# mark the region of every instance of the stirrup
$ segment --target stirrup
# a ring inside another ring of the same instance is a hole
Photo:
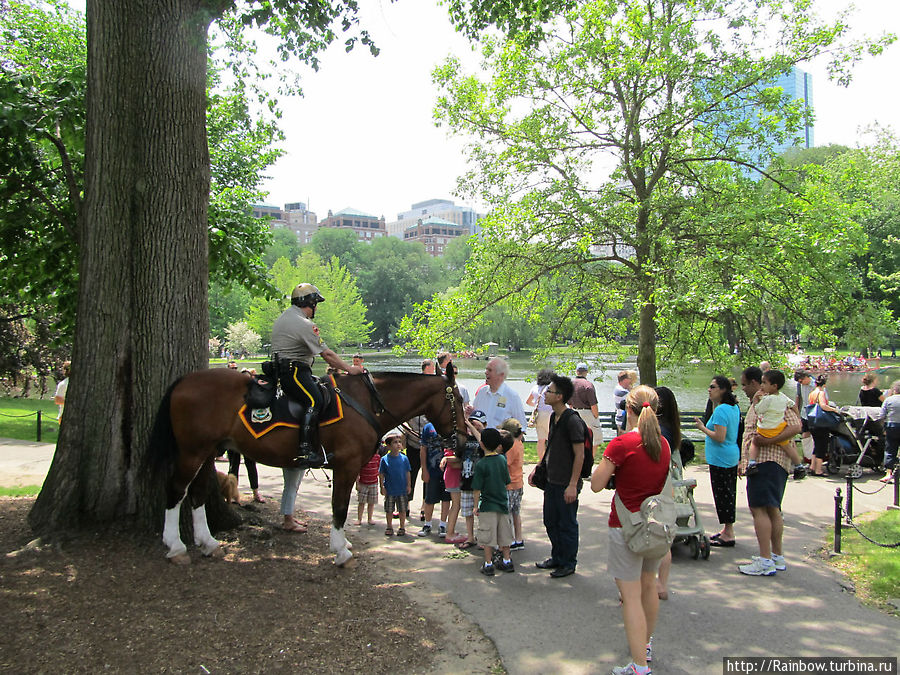
[[[334,454],[326,454],[321,447],[319,450],[309,454],[299,454],[294,458],[294,462],[303,468],[320,468],[327,467],[334,458]]]

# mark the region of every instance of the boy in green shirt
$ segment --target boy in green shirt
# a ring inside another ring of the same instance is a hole
[[[512,541],[513,533],[508,511],[508,503],[506,487],[510,480],[506,458],[497,452],[501,442],[500,432],[492,427],[482,430],[479,442],[485,454],[483,458],[475,465],[472,484],[476,515],[478,519],[477,532],[477,540],[484,548],[484,563],[481,569],[481,573],[491,577],[496,572],[492,554],[494,548],[499,547],[503,558],[497,563],[496,568],[504,572],[514,572],[514,566],[510,558],[510,545]]]

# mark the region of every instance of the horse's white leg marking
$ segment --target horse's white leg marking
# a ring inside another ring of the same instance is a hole
[[[173,558],[177,556],[186,555],[186,547],[180,538],[179,523],[179,517],[181,504],[184,498],[184,496],[174,508],[166,509],[163,537],[163,543],[169,548],[166,558]]]
[[[204,505],[192,510],[194,537],[195,544],[200,547],[203,554],[209,557],[219,547],[220,542],[213,538],[208,527],[205,509]]]
[[[337,529],[332,524],[330,535],[330,552],[337,552],[345,547],[346,540],[343,529]]]
[[[343,529],[335,528],[332,524],[330,539],[330,550],[335,553],[334,565],[341,566],[352,558],[349,543],[346,539]]]

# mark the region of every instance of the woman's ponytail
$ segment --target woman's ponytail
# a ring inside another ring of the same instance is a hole
[[[661,453],[662,441],[661,431],[656,413],[659,406],[659,399],[655,390],[649,386],[641,385],[631,389],[626,398],[626,404],[637,417],[637,427],[644,449],[654,462],[659,461]]]

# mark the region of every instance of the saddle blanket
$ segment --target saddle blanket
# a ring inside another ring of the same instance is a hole
[[[273,401],[271,407],[250,409],[245,403],[240,409],[238,413],[240,419],[247,431],[255,438],[259,438],[278,427],[284,427],[298,429],[300,425],[298,416],[301,410],[300,406],[287,396],[283,395]],[[334,377],[330,374],[323,384],[326,404],[319,416],[319,427],[325,426],[338,422],[343,419],[343,412],[341,400],[334,392],[335,384]]]

